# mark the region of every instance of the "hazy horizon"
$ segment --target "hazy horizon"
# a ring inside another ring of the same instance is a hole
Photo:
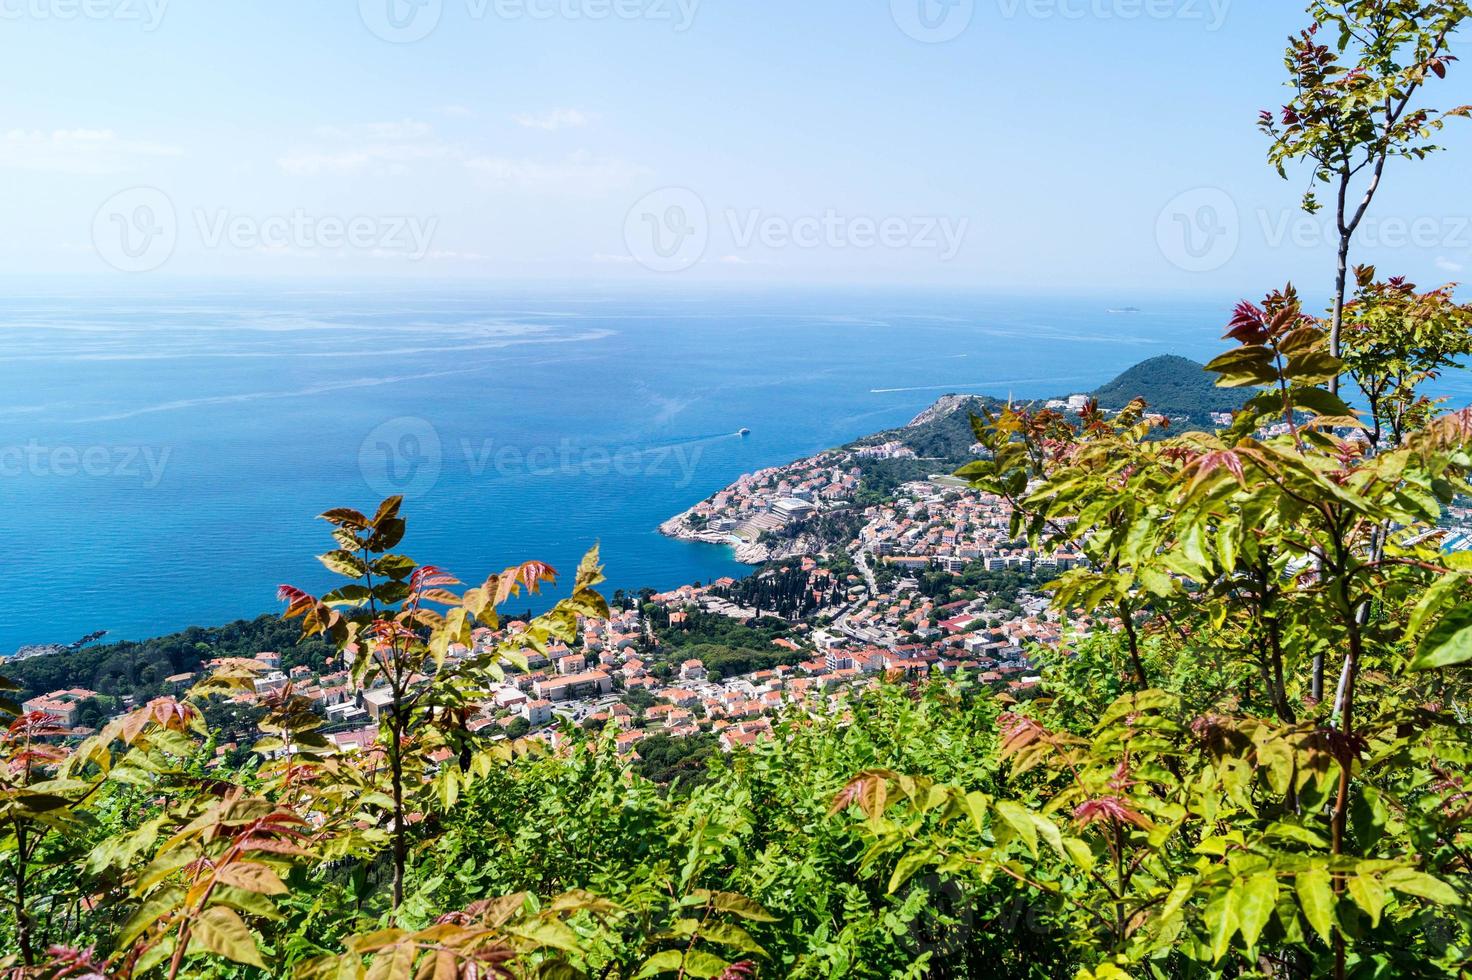
[[[1281,48],[1306,19],[1296,3],[1266,8],[1228,0],[905,0],[772,6],[775,20],[734,4],[702,0],[377,0],[307,8],[280,1],[206,7],[162,0],[18,0],[0,9],[11,45],[0,78],[28,96],[0,121],[0,169],[9,187],[0,257],[9,275],[329,277],[551,281],[878,284],[989,288],[1162,290],[1257,295],[1291,280],[1308,290],[1327,289],[1333,260],[1328,217],[1299,211],[1306,173],[1283,182],[1269,167],[1256,113],[1283,103]],[[1353,254],[1425,284],[1456,280],[1472,262],[1472,210],[1445,204],[1466,198],[1454,151],[1415,165],[1396,161]],[[1472,100],[1467,74],[1454,71],[1434,95],[1443,108]],[[1468,127],[1453,122],[1440,141],[1455,151],[1469,145]]]

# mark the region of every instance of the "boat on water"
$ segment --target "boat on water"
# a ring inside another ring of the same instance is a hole
[[[750,435],[752,431],[748,428],[744,427],[739,430],[738,435],[742,437],[746,437]]]

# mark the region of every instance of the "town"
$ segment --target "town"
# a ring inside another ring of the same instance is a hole
[[[773,723],[790,712],[843,715],[855,696],[872,685],[951,675],[1025,696],[1040,685],[1026,654],[1032,644],[1057,642],[1069,629],[1088,629],[1089,621],[1068,622],[1050,607],[1039,586],[1081,560],[1077,554],[1039,554],[1009,536],[1011,509],[1005,502],[946,477],[906,482],[874,504],[856,503],[865,461],[915,458],[899,442],[846,448],[749,475],[664,526],[664,531],[726,544],[759,546],[771,558],[749,578],[694,583],[661,593],[615,594],[609,618],[582,620],[575,644],[520,650],[526,668],[510,667],[504,683],[489,693],[469,728],[496,738],[530,738],[558,748],[570,727],[610,731],[620,752],[637,759],[640,743],[658,734],[677,739],[705,736],[726,751],[752,745],[773,732]],[[253,657],[254,689],[231,694],[228,706],[247,713],[288,688],[322,716],[328,736],[344,752],[371,746],[392,699],[386,686],[355,690],[343,664],[285,666],[280,651],[260,651]],[[70,727],[77,726],[93,691],[77,688],[37,696],[24,705]],[[450,660],[515,646],[523,621],[510,621],[497,631],[478,630],[474,648],[451,647]],[[182,694],[219,663],[166,678],[169,689]],[[227,742],[216,749],[221,759],[243,747]]]

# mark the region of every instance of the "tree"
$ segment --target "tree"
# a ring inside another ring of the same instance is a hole
[[[555,581],[556,571],[542,562],[529,562],[490,576],[482,585],[460,594],[448,590],[460,581],[435,566],[421,565],[393,551],[405,534],[405,520],[399,516],[402,497],[385,499],[371,518],[353,509],[334,509],[321,516],[332,525],[337,548],[318,557],[327,568],[353,582],[319,598],[291,586],[281,587],[287,618],[301,618],[304,638],[324,634],[348,661],[353,682],[363,688],[381,685],[390,694],[383,715],[392,805],[393,908],[401,905],[408,840],[405,791],[409,774],[422,783],[430,752],[447,746],[463,757],[462,769],[469,771],[472,760],[468,717],[504,677],[504,663],[526,670],[526,657],[517,651],[528,648],[544,653],[550,643],[575,641],[579,615],[607,617],[609,607],[593,589],[603,580],[594,549],[579,567],[572,595],[559,601],[551,611],[531,620],[515,638],[516,645],[476,650],[475,628],[499,629],[498,607],[523,591],[536,594],[543,583]],[[456,769],[440,768],[437,789],[446,796],[458,793]]]
[[[1053,583],[1058,604],[1117,621],[1126,687],[1118,697],[1062,716],[1043,702],[1004,719],[1015,788],[996,797],[890,772],[861,774],[837,800],[837,809],[859,808],[875,836],[868,860],[901,854],[895,886],[926,867],[1008,877],[1055,899],[1099,979],[1167,963],[1227,975],[1270,961],[1278,975],[1343,977],[1374,964],[1401,977],[1467,967],[1466,952],[1407,946],[1403,933],[1412,920],[1458,917],[1469,894],[1460,780],[1444,778],[1446,760],[1468,758],[1472,736],[1459,707],[1469,688],[1446,668],[1472,663],[1472,554],[1443,555],[1434,533],[1445,506],[1472,489],[1472,408],[1430,420],[1376,454],[1341,433],[1364,429],[1327,385],[1345,369],[1329,352],[1327,325],[1305,315],[1291,288],[1239,307],[1228,329],[1237,346],[1211,364],[1223,386],[1263,386],[1224,433],[1150,440],[1157,423],[1139,403],[1112,419],[1087,408],[1076,427],[1054,414],[1010,409],[976,427],[992,457],[962,470],[976,485],[1015,502],[1014,522],[1039,549],[1078,549],[1090,562]],[[1339,657],[1344,681],[1334,703],[1316,701],[1301,681],[1313,656]],[[1260,435],[1273,422],[1283,434]]]
[[[1380,189],[1389,159],[1419,159],[1438,149],[1431,139],[1448,118],[1472,115],[1472,107],[1461,106],[1440,114],[1426,108],[1414,108],[1419,91],[1433,77],[1444,79],[1454,58],[1447,51],[1448,40],[1469,14],[1468,6],[1460,0],[1314,0],[1309,9],[1314,24],[1290,40],[1284,60],[1295,95],[1278,117],[1264,109],[1259,127],[1273,140],[1268,157],[1285,179],[1290,161],[1309,161],[1312,183],[1329,185],[1334,191],[1334,210],[1338,240],[1336,274],[1329,328],[1329,355],[1342,357],[1342,334],[1352,242]],[[1323,661],[1313,664],[1313,697],[1323,697]],[[1321,208],[1312,185],[1303,198],[1304,210],[1313,215]],[[1332,47],[1319,41],[1321,31],[1337,35]],[[1330,393],[1339,394],[1339,377],[1329,379]],[[1358,185],[1359,201],[1352,200]]]
[[[1286,179],[1289,162],[1309,161],[1312,183],[1328,185],[1333,192],[1338,241],[1336,282],[1329,334],[1331,355],[1339,357],[1351,244],[1380,188],[1389,159],[1420,159],[1439,148],[1430,139],[1452,116],[1468,117],[1472,107],[1461,106],[1444,113],[1416,106],[1417,96],[1432,76],[1444,80],[1455,57],[1448,52],[1449,38],[1472,12],[1459,0],[1314,0],[1309,9],[1314,24],[1289,41],[1285,61],[1294,95],[1278,117],[1265,109],[1259,124],[1272,141],[1269,158]],[[1315,214],[1321,206],[1312,187],[1304,196],[1304,210]],[[1329,45],[1320,40],[1321,33],[1335,36]],[[1337,392],[1338,379],[1331,379],[1329,388]]]

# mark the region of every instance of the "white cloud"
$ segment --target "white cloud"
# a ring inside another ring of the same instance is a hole
[[[395,175],[407,173],[412,163],[449,156],[451,148],[435,139],[434,128],[425,122],[405,121],[318,127],[314,134],[323,145],[291,151],[278,158],[278,166],[287,173],[296,176],[368,173]]]
[[[429,124],[410,120],[322,126],[315,130],[317,137],[330,140],[357,140],[390,141],[422,140],[433,135],[433,128]]]
[[[445,105],[436,109],[435,112],[442,116],[454,118],[468,118],[473,117],[477,114],[471,108],[461,105]]]
[[[477,252],[465,252],[453,250],[432,250],[426,254],[425,258],[432,261],[464,261],[477,262],[494,261],[494,256]]]
[[[593,262],[600,264],[632,264],[636,261],[634,257],[627,255],[622,255],[601,253],[597,253],[592,258]]]
[[[126,171],[145,160],[183,156],[181,148],[146,141],[123,139],[111,130],[79,129],[45,131],[16,129],[6,132],[0,139],[0,168],[83,175],[103,175]]]
[[[623,187],[652,172],[646,167],[619,160],[602,160],[593,158],[585,152],[578,152],[561,161],[546,162],[534,160],[487,156],[470,158],[466,162],[466,167],[493,188],[515,189],[532,192],[560,192],[594,194]]]
[[[1464,268],[1463,264],[1444,257],[1438,257],[1435,261],[1435,265],[1439,270],[1453,274],[1462,272]]]
[[[576,109],[557,108],[548,112],[537,115],[522,113],[512,117],[517,124],[525,128],[553,131],[568,128],[580,128],[586,126],[591,120],[590,116]]]

